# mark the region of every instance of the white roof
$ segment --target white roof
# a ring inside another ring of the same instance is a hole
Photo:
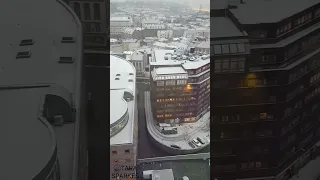
[[[216,26],[213,26],[211,29],[210,36],[211,38],[220,37],[229,37],[240,36],[244,36],[245,34],[240,31],[229,18],[225,17],[211,17],[210,20],[211,24],[216,24]]]
[[[121,16],[123,17],[119,16],[112,16],[111,18],[110,16],[110,21],[131,21],[132,20],[131,17],[127,16]]]
[[[195,47],[200,48],[210,48],[210,41],[204,41],[202,42],[198,45]]]
[[[231,9],[231,11],[240,22],[240,23],[245,24],[268,23],[278,22],[287,18],[295,14],[315,5],[319,3],[319,0],[268,0],[270,1],[262,0],[245,0],[246,4],[239,4],[237,9]]]
[[[200,60],[194,61],[188,61],[188,62],[183,64],[182,66],[186,69],[196,69],[201,67],[207,64],[210,64],[210,59],[202,60],[198,59]]]
[[[202,60],[199,56],[196,61],[192,61],[184,60],[180,61],[176,60],[170,60],[170,55],[166,61],[164,58],[166,53],[174,53],[174,50],[167,50],[159,49],[155,49],[154,52],[155,57],[153,62],[150,62],[150,65],[159,65],[164,66],[169,65],[183,65],[181,66],[185,69],[196,69],[201,67],[207,64],[210,64],[210,59]]]
[[[164,169],[162,170],[154,170],[152,173],[152,180],[174,180],[174,177],[172,169]]]
[[[157,75],[161,75],[176,74],[186,74],[187,72],[181,67],[158,67],[160,68],[155,68],[155,71]]]
[[[135,88],[136,78],[136,71],[133,65],[128,61],[112,55],[110,57],[110,125],[118,120],[123,116],[127,110],[129,114],[129,120],[125,127],[119,132],[117,134],[110,138],[110,145],[116,145],[128,143],[133,143],[133,128],[135,109],[135,97],[133,101],[126,102],[123,98],[123,92],[127,91],[131,92],[134,97],[136,92]],[[129,78],[133,80],[133,82],[129,82]],[[114,79],[119,78],[119,81]],[[131,72],[134,75],[130,75]],[[118,73],[121,76],[117,76]]]
[[[0,64],[0,86],[5,87],[15,87],[23,85],[38,85],[45,84],[50,85],[57,84],[74,95],[74,102],[77,113],[79,109],[80,84],[82,64],[82,30],[81,25],[75,14],[66,4],[59,0],[32,0],[27,3],[21,0],[3,0],[0,13],[0,20],[4,25],[1,29],[1,40],[0,45],[2,50]],[[3,169],[0,174],[0,179],[32,179],[41,172],[53,156],[54,148],[62,141],[68,141],[72,139],[66,146],[58,146],[58,156],[60,161],[61,173],[61,180],[67,180],[78,179],[72,175],[74,169],[73,161],[76,161],[73,156],[76,134],[72,131],[65,131],[63,140],[59,139],[60,135],[60,131],[53,131],[52,125],[50,125],[46,119],[40,120],[39,116],[41,111],[42,101],[43,95],[49,93],[49,88],[0,89],[0,116],[1,114],[0,139],[1,144],[0,153],[0,166]],[[75,61],[73,64],[59,64],[58,60],[60,56],[73,56]],[[17,52],[28,50],[31,52],[31,57],[27,59],[16,59]],[[20,47],[19,44],[22,39],[34,39],[34,44],[31,46]],[[64,44],[60,43],[62,37],[74,37],[76,42]],[[77,129],[75,123],[70,123],[68,126]],[[78,112],[75,117],[77,122],[78,120]],[[62,130],[66,127],[58,127]],[[12,12],[16,13],[12,17]],[[58,88],[55,92],[59,92]]]

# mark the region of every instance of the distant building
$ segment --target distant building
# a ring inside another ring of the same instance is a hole
[[[136,87],[136,71],[132,63],[124,59],[111,55],[110,58],[110,100],[111,106],[110,113],[110,179],[115,179],[117,178],[115,173],[122,174],[136,174],[136,169],[138,141],[138,123],[136,95],[137,94]],[[136,180],[135,176],[131,177],[120,177],[124,180]],[[127,168],[119,168],[124,166]]]
[[[157,32],[157,36],[160,40],[160,38],[171,39],[173,36],[173,31],[171,30],[158,30]]]
[[[118,16],[114,17],[110,17],[110,36],[113,37],[121,37],[121,36],[125,29],[132,26],[133,25],[133,21],[131,17],[129,16],[123,16],[119,17]]]
[[[195,47],[195,53],[197,53],[210,54],[210,41],[204,41],[202,42],[198,45]]]
[[[157,35],[158,30],[165,30],[166,28],[165,24],[161,24],[161,22],[159,20],[149,19],[148,20],[144,20],[142,23],[142,27],[144,28],[143,32],[143,36],[146,37],[157,37],[158,33]]]
[[[173,32],[173,35],[171,35],[175,38],[183,37],[185,31],[189,29],[186,27],[173,27],[171,28]]]
[[[135,67],[137,74],[137,76],[144,76],[145,74],[144,56],[144,53],[139,51],[135,51],[131,56],[130,61]]]
[[[127,39],[143,39],[143,33],[141,28],[135,28],[129,27],[131,28],[125,28],[123,34],[122,33],[122,38]]]
[[[150,63],[150,69],[151,77],[150,75],[151,93],[152,111],[155,119],[160,123],[171,123],[194,122],[201,118],[205,113],[209,111],[210,101],[210,58],[202,59],[199,57],[189,57],[182,55],[174,50],[154,50],[152,60]]]

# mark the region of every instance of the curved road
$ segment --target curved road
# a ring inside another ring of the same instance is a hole
[[[160,149],[154,146],[149,138],[150,138],[148,132],[147,133],[146,121],[144,105],[144,92],[149,90],[149,85],[147,84],[141,83],[137,83],[137,87],[139,95],[138,96],[138,101],[139,121],[139,133],[138,138],[139,136],[138,151],[138,159],[150,158],[155,157],[172,156],[171,154],[167,153]],[[199,153],[206,153],[210,151],[210,147],[209,146],[198,152]]]

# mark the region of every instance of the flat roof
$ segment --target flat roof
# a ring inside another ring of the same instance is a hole
[[[228,17],[211,17],[210,20],[213,25],[211,28],[210,36],[211,38],[224,37],[230,37],[241,36],[245,36],[245,34],[240,31]]]
[[[110,58],[110,117],[110,125],[116,121],[120,119],[119,118],[123,116],[127,110],[129,114],[129,118],[128,122],[124,128],[119,132],[110,138],[110,145],[117,145],[129,143],[133,143],[133,129],[135,109],[135,103],[136,99],[135,95],[136,91],[136,71],[133,65],[128,61],[119,57],[111,55]],[[134,100],[128,102],[123,99],[123,94],[126,90],[132,93],[134,97]],[[133,82],[128,82],[130,78]],[[116,80],[117,77],[120,80]],[[129,74],[132,73],[132,75]]]
[[[152,180],[174,180],[173,172],[172,169],[164,169],[162,170],[154,170],[152,173]]]
[[[185,69],[196,69],[201,67],[207,64],[210,64],[210,58],[208,59],[202,60],[201,57],[197,57],[197,59],[196,61],[184,60],[171,60],[170,57],[166,61],[164,58],[166,53],[174,53],[174,50],[167,50],[159,49],[155,49],[154,52],[154,58],[152,62],[150,62],[150,65],[156,65],[171,66],[176,65],[174,66],[180,65]],[[165,68],[169,68],[167,67],[162,67]],[[168,72],[167,69],[166,72]]]
[[[189,159],[185,159],[183,160],[161,161],[150,163],[144,163],[140,164],[138,170],[138,174],[141,174],[141,178],[142,176],[142,171],[153,170],[172,169],[173,173],[175,179],[182,179],[183,176],[186,176],[190,178],[190,180],[196,179],[197,180],[210,180],[210,168],[209,163],[210,159],[205,160],[201,159],[192,159],[194,160]]]
[[[1,142],[3,146],[0,151],[1,157],[0,167],[5,167],[5,171],[1,172],[0,179],[32,179],[45,167],[52,155],[53,151],[53,145],[57,140],[58,146],[58,155],[60,166],[61,180],[70,180],[78,178],[73,174],[77,165],[75,160],[78,156],[74,154],[77,147],[76,134],[76,123],[72,123],[58,128],[57,132],[47,121],[41,121],[38,117],[41,104],[41,96],[49,92],[50,88],[36,88],[14,89],[8,87],[15,87],[23,85],[29,86],[40,85],[51,85],[56,84],[73,94],[75,107],[78,111],[80,105],[78,97],[80,97],[80,86],[82,59],[82,28],[78,19],[72,10],[60,0],[34,0],[26,2],[22,1],[4,1],[0,14],[0,21],[5,23],[1,30],[1,40],[0,45],[2,50],[0,65],[0,96],[1,119],[3,123],[0,130],[2,134]],[[74,57],[74,64],[59,64],[58,60],[60,56],[69,56]],[[31,51],[31,57],[26,59],[16,59],[17,52]],[[20,41],[25,39],[33,39],[35,43],[31,46],[19,46]],[[63,44],[61,42],[61,37],[74,37],[76,42]],[[18,12],[12,17],[12,11]],[[77,111],[76,120],[77,122],[79,117]],[[7,87],[6,90],[1,87]],[[69,142],[64,145],[63,142]]]
[[[187,72],[181,67],[158,67],[160,68],[155,68],[155,71],[157,75],[161,75],[176,74],[186,74]]]
[[[231,11],[240,22],[242,24],[252,24],[269,23],[273,23],[278,22],[296,14],[317,4],[319,4],[319,0],[262,0],[244,0],[245,4],[239,4],[238,7],[239,8],[231,9]]]
[[[45,93],[46,88],[37,88],[34,89],[0,90],[0,99],[1,117],[2,125],[0,126],[1,136],[1,146],[4,148],[0,148],[1,163],[1,167],[6,167],[4,171],[0,174],[1,179],[5,178],[16,179],[22,179],[26,177],[34,178],[46,165],[53,155],[55,145],[55,137],[50,131],[51,127],[41,121],[38,117],[40,108],[41,95]],[[14,163],[14,167],[10,168],[12,163]],[[31,161],[33,165],[29,165]]]

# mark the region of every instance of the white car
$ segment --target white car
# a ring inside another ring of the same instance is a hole
[[[201,147],[201,143],[196,139],[193,139],[192,141],[196,146]]]

